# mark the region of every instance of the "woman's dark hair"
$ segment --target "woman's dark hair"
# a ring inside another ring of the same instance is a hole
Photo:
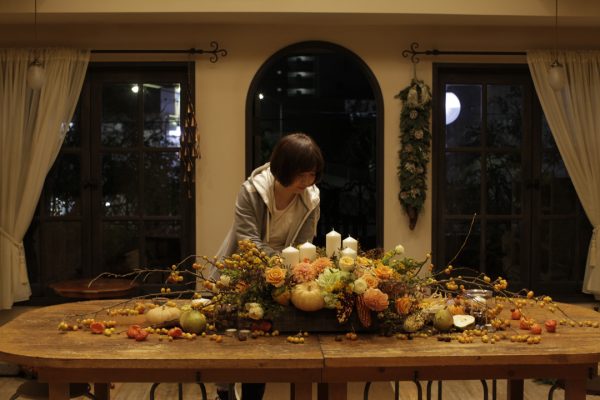
[[[324,166],[324,160],[320,149],[313,139],[309,136],[303,133],[292,133],[281,138],[276,145],[271,155],[270,162],[270,168],[272,173],[279,182],[284,186],[288,186],[293,183],[294,178],[300,174],[306,172],[315,172],[316,176],[315,183],[320,180]]]

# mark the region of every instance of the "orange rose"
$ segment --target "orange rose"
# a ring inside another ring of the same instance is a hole
[[[410,312],[413,305],[414,301],[413,299],[407,296],[403,296],[403,297],[396,299],[395,304],[396,308],[396,312],[400,315],[408,315]]]
[[[378,312],[382,311],[388,308],[389,304],[388,295],[382,292],[381,290],[371,288],[366,291],[363,295],[364,302],[367,307],[372,310]]]
[[[378,264],[374,271],[377,277],[382,280],[386,280],[391,278],[393,274],[393,270],[389,267],[382,264]]]
[[[272,268],[267,268],[265,271],[265,278],[267,283],[271,284],[276,287],[281,287],[285,282],[286,270],[279,267],[274,267]]]

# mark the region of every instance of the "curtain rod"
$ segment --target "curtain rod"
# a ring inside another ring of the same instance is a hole
[[[134,49],[92,49],[90,53],[101,54],[176,54],[187,54],[191,55],[196,54],[211,54],[209,61],[212,63],[216,63],[219,59],[219,57],[224,57],[228,54],[226,49],[220,49],[217,41],[211,41],[211,50],[198,49],[194,48],[186,49],[152,49],[148,50]]]
[[[525,55],[528,53],[521,51],[513,51],[509,52],[499,51],[441,51],[437,49],[426,50],[422,51],[416,51],[419,46],[418,42],[412,42],[410,48],[402,51],[402,56],[406,58],[410,56],[411,62],[416,64],[420,61],[418,55],[422,54],[425,55],[431,55],[435,56],[442,55],[487,55],[504,56],[521,55]]]

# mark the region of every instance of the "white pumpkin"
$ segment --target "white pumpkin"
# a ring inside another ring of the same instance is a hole
[[[180,309],[176,307],[168,306],[164,305],[153,308],[146,313],[146,319],[149,324],[154,325],[166,323],[173,321],[178,321],[181,313]]]
[[[303,311],[311,312],[321,310],[325,305],[324,299],[319,286],[315,281],[310,281],[294,286],[291,296],[291,301],[295,307]]]

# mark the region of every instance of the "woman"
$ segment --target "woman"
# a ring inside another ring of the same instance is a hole
[[[271,256],[289,246],[312,240],[316,234],[316,229],[320,214],[320,205],[319,189],[314,184],[320,180],[324,166],[324,162],[320,149],[313,139],[303,133],[294,133],[283,137],[276,145],[271,155],[269,162],[253,171],[251,175],[242,185],[236,201],[234,223],[217,254],[219,258],[226,257],[234,253],[240,240],[248,239],[254,242],[259,249]],[[265,384],[242,384],[242,400],[261,400],[264,393]],[[218,385],[217,390],[220,399],[228,399],[226,385]]]

